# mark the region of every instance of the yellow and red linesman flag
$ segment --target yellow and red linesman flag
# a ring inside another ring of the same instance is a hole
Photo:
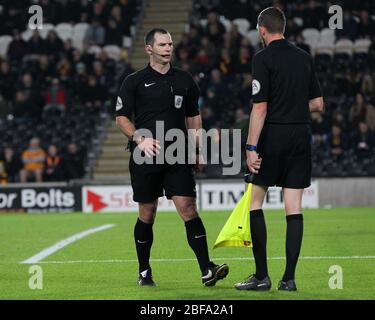
[[[253,184],[249,183],[246,191],[232,212],[224,226],[221,231],[214,245],[214,249],[220,247],[252,247],[251,237],[250,232],[250,205],[251,197],[252,185]]]

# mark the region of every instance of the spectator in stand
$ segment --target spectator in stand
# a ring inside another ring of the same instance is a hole
[[[13,34],[13,38],[8,47],[7,54],[8,57],[11,62],[18,62],[22,61],[23,57],[28,53],[28,46],[26,42],[22,39],[21,35],[18,30],[14,30]]]
[[[50,30],[47,35],[47,37],[44,43],[44,51],[46,55],[57,57],[61,52],[64,46],[64,45],[63,41],[59,38],[55,30]]]
[[[349,121],[352,129],[354,129],[358,127],[359,122],[365,122],[366,120],[367,107],[367,103],[366,99],[363,94],[360,91],[356,96],[355,101],[351,107],[349,113]]]
[[[3,170],[6,175],[7,179],[7,182],[17,182],[19,178],[19,172],[22,168],[22,164],[20,160],[15,154],[14,150],[12,148],[8,147],[4,149],[4,152],[0,159],[2,162]]]
[[[111,9],[110,18],[114,20],[122,34],[122,35],[129,36],[131,35],[130,31],[131,21],[134,16],[131,11],[133,10],[128,10],[129,6],[125,8],[124,6],[121,7],[117,5]]]
[[[120,47],[122,46],[123,42],[123,32],[120,28],[117,23],[114,19],[109,19],[107,28],[105,32],[105,43],[109,45],[116,45]]]
[[[6,102],[8,104],[9,102],[13,100],[15,87],[17,76],[11,69],[9,63],[6,61],[2,61],[0,65],[0,94]]]
[[[62,181],[63,179],[62,162],[61,156],[59,155],[57,147],[54,145],[50,145],[48,148],[45,162],[44,171],[44,181]]]
[[[233,62],[232,61],[231,56],[228,49],[227,48],[223,48],[221,51],[221,53],[219,61],[219,65],[218,67],[221,73],[226,76],[232,74],[234,70]]]
[[[3,164],[3,161],[0,157],[0,185],[5,184],[7,184],[8,180],[8,177]]]
[[[95,21],[94,19],[90,26],[87,30],[84,39],[85,44],[90,46],[91,45],[96,45],[101,46],[105,44],[105,29],[102,25],[100,21],[101,20],[96,19]]]
[[[37,138],[32,138],[30,141],[29,146],[22,154],[22,158],[23,168],[20,172],[20,181],[24,183],[31,177],[35,178],[35,182],[43,182],[43,172],[45,160],[45,154],[44,150],[40,146],[40,140]]]
[[[45,52],[45,43],[44,39],[42,39],[39,33],[38,29],[36,29],[35,31],[34,29],[32,36],[27,43],[28,47],[28,50],[29,54],[34,55],[44,54]]]
[[[22,76],[21,81],[17,87],[17,92],[22,91],[23,97],[19,96],[19,102],[26,104],[27,110],[26,114],[30,116],[35,118],[39,118],[41,111],[41,101],[40,90],[39,86],[35,83],[31,74],[27,73]],[[25,114],[23,111],[21,114]],[[17,101],[17,94],[16,99]]]
[[[38,69],[36,74],[38,83],[40,83],[43,88],[46,88],[48,84],[52,81],[52,77],[54,77],[57,75],[56,72],[56,67],[55,65],[51,63],[51,59],[46,55],[41,55],[39,59],[39,64]]]
[[[96,77],[98,84],[104,87],[110,88],[114,86],[114,82],[113,75],[109,74],[103,67],[102,63],[99,61],[95,61],[93,64],[93,75]]]
[[[87,84],[80,90],[80,98],[82,103],[88,108],[93,111],[96,110],[100,110],[103,106],[106,96],[106,90],[104,87],[97,83],[97,78],[93,75],[89,75]]]
[[[213,26],[216,31],[217,29],[218,34],[223,35],[226,31],[225,26],[220,22],[218,13],[216,11],[212,11],[207,14],[207,23],[205,28],[205,32],[206,34],[210,34],[210,29],[211,31]]]
[[[296,43],[295,43],[297,47],[298,47],[310,54],[311,52],[310,46],[304,42],[306,41],[305,40],[302,34],[303,33],[298,33],[295,40]]]
[[[363,37],[369,36],[371,37],[375,35],[375,22],[370,16],[368,11],[366,10],[361,10],[360,15],[360,22],[358,28],[358,36]]]
[[[319,146],[324,146],[327,140],[327,136],[329,132],[329,125],[325,118],[323,117],[322,113],[316,112],[312,112],[311,114],[311,118],[312,120],[310,125],[313,133],[313,141],[314,145]]]
[[[240,47],[238,54],[238,57],[234,66],[234,72],[238,74],[249,73],[251,72],[251,57],[249,51],[250,50],[246,47]]]
[[[54,78],[52,81],[51,85],[48,89],[46,93],[45,106],[44,110],[47,111],[56,109],[62,113],[64,113],[66,109],[67,98],[67,94],[64,88],[61,86],[58,78]]]
[[[82,154],[78,148],[77,144],[73,143],[70,143],[67,148],[67,152],[63,158],[62,163],[63,161],[63,166],[64,178],[69,181],[73,179],[79,179],[83,177],[84,172],[83,163],[83,159],[84,161]]]
[[[329,134],[328,141],[328,147],[329,145],[331,151],[331,155],[334,160],[341,160],[345,151],[348,149],[348,140],[347,135],[343,133],[341,129],[338,125],[334,124],[331,129],[331,133]]]
[[[58,62],[57,66],[58,76],[62,82],[66,82],[70,81],[71,69],[71,64],[67,58],[63,58]]]
[[[344,10],[343,25],[343,29],[336,29],[336,35],[337,39],[343,38],[347,38],[354,41],[357,36],[358,32],[358,24],[351,13],[347,10]]]
[[[358,127],[354,133],[353,138],[353,144],[357,156],[362,159],[365,158],[369,158],[371,155],[374,156],[373,149],[375,146],[374,137],[374,133],[370,131],[366,123],[362,122],[359,122]]]

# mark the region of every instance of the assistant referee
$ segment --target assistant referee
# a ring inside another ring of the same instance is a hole
[[[166,29],[156,28],[148,32],[145,38],[145,49],[149,57],[149,64],[143,69],[128,76],[124,81],[120,89],[116,106],[116,122],[121,131],[130,139],[132,152],[129,164],[134,201],[139,203],[139,216],[135,225],[134,234],[136,248],[139,265],[139,277],[138,284],[154,286],[150,261],[150,253],[153,240],[153,226],[158,204],[158,198],[164,195],[173,201],[179,214],[185,223],[188,242],[195,254],[200,267],[202,283],[206,286],[214,286],[218,280],[224,279],[230,270],[226,264],[217,265],[209,260],[206,233],[203,223],[198,215],[196,203],[196,187],[194,173],[194,166],[185,163],[167,164],[156,163],[152,164],[145,163],[139,164],[134,160],[135,148],[139,148],[148,157],[155,157],[160,152],[164,152],[166,146],[156,139],[156,125],[162,121],[165,133],[171,129],[181,129],[187,138],[187,129],[199,130],[203,127],[198,107],[199,89],[190,74],[172,66],[170,62],[172,57],[173,49],[173,42],[170,34]],[[154,138],[146,137],[140,134],[140,129],[148,129],[152,134]],[[197,160],[200,157],[198,144]]]
[[[286,266],[284,274],[278,286],[278,290],[296,291],[295,271],[301,247],[303,234],[303,218],[301,205],[304,188],[310,186],[312,165],[311,154],[310,112],[323,112],[324,106],[321,89],[314,70],[313,59],[309,54],[287,41],[283,36],[285,29],[286,21],[284,13],[276,7],[268,7],[259,14],[257,28],[265,48],[255,55],[253,61],[253,78],[252,83],[253,105],[249,125],[249,133],[246,147],[247,159],[247,164],[252,180],[253,186],[251,200],[250,225],[256,269],[256,273],[245,280],[235,285],[238,290],[255,290],[262,291],[271,289],[271,281],[268,274],[266,247],[267,235],[265,221],[262,208],[264,199],[269,186],[282,186],[287,225],[286,238]]]

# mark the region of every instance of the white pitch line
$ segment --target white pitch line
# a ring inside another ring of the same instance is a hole
[[[97,232],[109,229],[115,226],[114,224],[107,224],[99,227],[93,228],[80,232],[60,241],[53,245],[41,251],[35,255],[19,263],[24,264],[29,264],[42,263],[44,262],[40,261],[47,257],[72,243],[89,235]]]
[[[78,260],[56,261],[40,261],[39,264],[68,264],[89,263],[134,263],[139,262],[135,259],[123,260],[114,260]],[[368,259],[375,259],[375,256],[307,256],[298,258],[301,260],[334,260],[338,259],[343,260]],[[151,259],[150,262],[177,262],[196,261],[196,259]],[[240,257],[231,257],[233,258],[227,257],[228,258],[222,257],[219,257],[211,259],[215,260],[222,260],[226,261],[241,260],[254,260],[254,258]],[[285,257],[269,257],[268,260],[285,260]]]

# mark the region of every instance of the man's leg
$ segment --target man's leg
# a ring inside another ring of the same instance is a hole
[[[252,248],[256,266],[256,270],[255,277],[259,280],[261,280],[268,276],[267,259],[266,247],[267,241],[267,234],[266,225],[262,208],[264,199],[268,189],[269,188],[265,186],[261,186],[253,185],[252,190],[251,202],[250,211],[250,221],[251,237],[253,245]]]
[[[202,273],[202,281],[207,286],[211,286],[215,285],[216,281],[224,278],[228,274],[229,268],[225,264],[218,266],[210,262],[207,243],[206,231],[202,221],[197,212],[196,201],[194,197],[174,196],[172,198],[178,212],[185,223],[185,225],[188,242],[196,256]]]
[[[236,284],[235,287],[240,290],[248,290],[263,291],[271,289],[271,281],[268,276],[267,259],[266,249],[267,237],[266,225],[262,208],[264,199],[268,189],[268,187],[264,186],[252,185],[252,191],[250,209],[250,224],[251,236],[253,247],[252,247],[256,268],[256,273],[245,280]]]
[[[153,201],[155,202],[147,203],[139,203],[139,218],[138,218],[134,228],[134,236],[137,254],[139,265],[139,271],[140,275],[144,278],[151,277],[151,269],[149,261],[150,259],[150,253],[153,241],[153,231],[152,229],[156,213],[158,200]]]
[[[207,244],[206,231],[202,221],[198,214],[196,205],[196,201],[193,197],[173,196],[172,199],[180,216],[185,223],[185,225],[188,242],[190,246],[194,252],[197,258],[201,271],[203,271],[208,268],[210,263]]]
[[[295,271],[302,243],[303,233],[302,197],[304,189],[297,189],[283,188],[283,190],[287,225],[286,238],[286,268],[280,285],[285,287],[284,290],[296,291],[294,280],[295,278]]]
[[[43,180],[43,171],[42,169],[38,169],[34,171],[35,175],[36,182],[42,182]]]

